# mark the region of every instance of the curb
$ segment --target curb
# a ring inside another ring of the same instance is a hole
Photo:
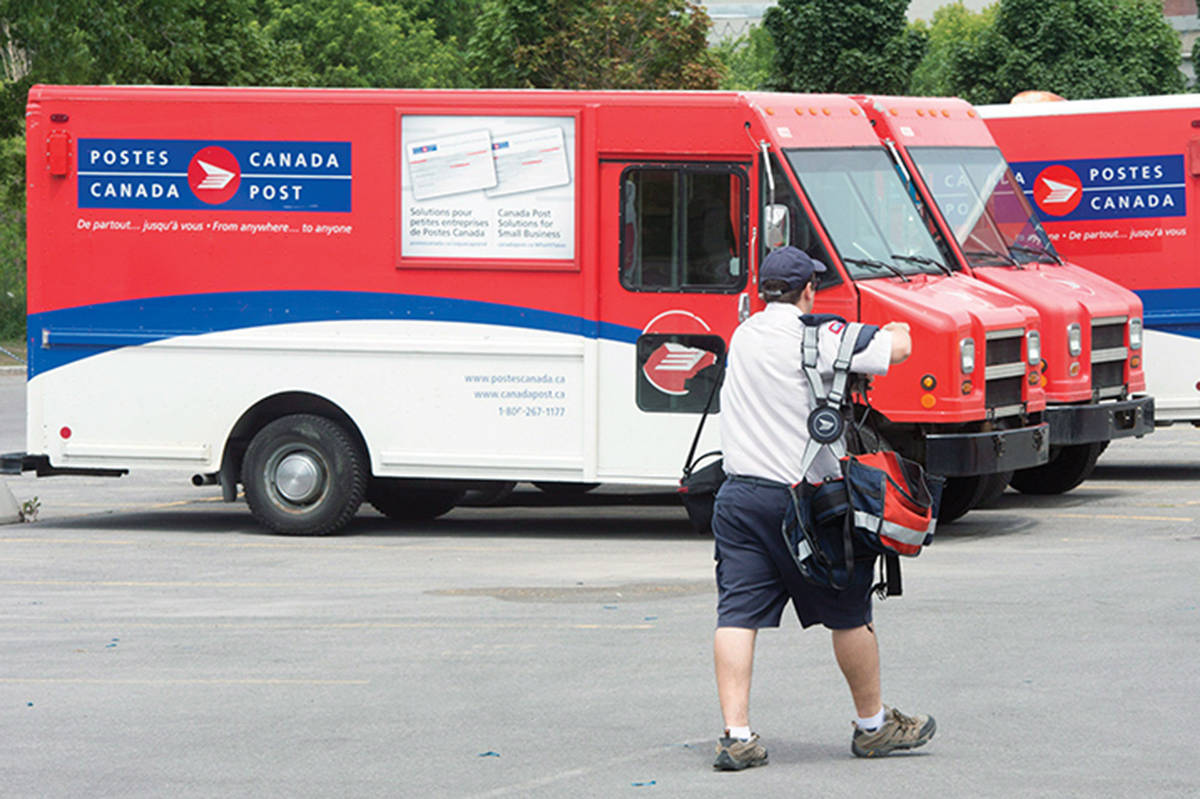
[[[13,375],[26,373],[28,367],[21,365],[12,365],[10,366],[0,366],[0,375]]]
[[[0,482],[0,524],[4,524],[15,523],[21,521],[20,507],[11,491],[8,487],[6,483]]]

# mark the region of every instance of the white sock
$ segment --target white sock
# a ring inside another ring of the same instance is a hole
[[[728,735],[729,737],[743,741],[747,741],[751,738],[752,734],[749,726],[744,726],[740,727],[732,727],[728,728]]]
[[[875,731],[884,724],[884,711],[882,707],[873,717],[860,717],[856,718],[856,723],[859,729],[869,732]]]

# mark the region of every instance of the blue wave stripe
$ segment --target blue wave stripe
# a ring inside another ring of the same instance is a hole
[[[68,308],[28,316],[29,378],[113,348],[140,345],[169,338],[269,325],[342,320],[419,320],[461,322],[532,329],[630,343],[635,342],[640,332],[637,328],[590,320],[570,315],[510,305],[431,296],[361,292],[313,291],[266,291],[166,296]]]
[[[1200,339],[1200,288],[1177,288],[1175,289],[1141,290],[1136,292],[1143,302],[1143,319],[1147,328]]]

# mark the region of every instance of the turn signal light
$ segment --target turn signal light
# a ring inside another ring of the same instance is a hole
[[[1130,363],[1131,368],[1139,368],[1141,364],[1140,356],[1135,356],[1131,358]]]
[[[1039,385],[1040,379],[1039,373],[1035,372],[1031,372],[1028,377],[1028,381],[1029,385],[1034,386]]]
[[[1070,376],[1074,377],[1079,375],[1081,370],[1080,364],[1077,362],[1072,362],[1069,368],[1069,372]]]
[[[961,390],[963,395],[968,395],[972,392],[973,388],[973,384],[971,380],[967,380],[962,382]]]
[[[923,394],[920,401],[923,408],[928,409],[932,409],[936,404],[936,399],[934,395],[930,394]]]
[[[936,378],[930,374],[926,374],[921,379],[921,387],[928,391],[934,389],[937,384]]]

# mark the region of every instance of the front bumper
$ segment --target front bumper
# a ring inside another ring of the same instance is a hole
[[[928,472],[946,477],[981,475],[1035,467],[1045,463],[1049,460],[1050,424],[1042,423],[1025,427],[976,433],[931,434],[926,437],[926,460],[925,467]]]
[[[1154,398],[1149,395],[1128,400],[1081,405],[1047,406],[1043,417],[1050,425],[1050,444],[1056,446],[1093,443],[1128,437],[1141,436],[1154,431]]]

